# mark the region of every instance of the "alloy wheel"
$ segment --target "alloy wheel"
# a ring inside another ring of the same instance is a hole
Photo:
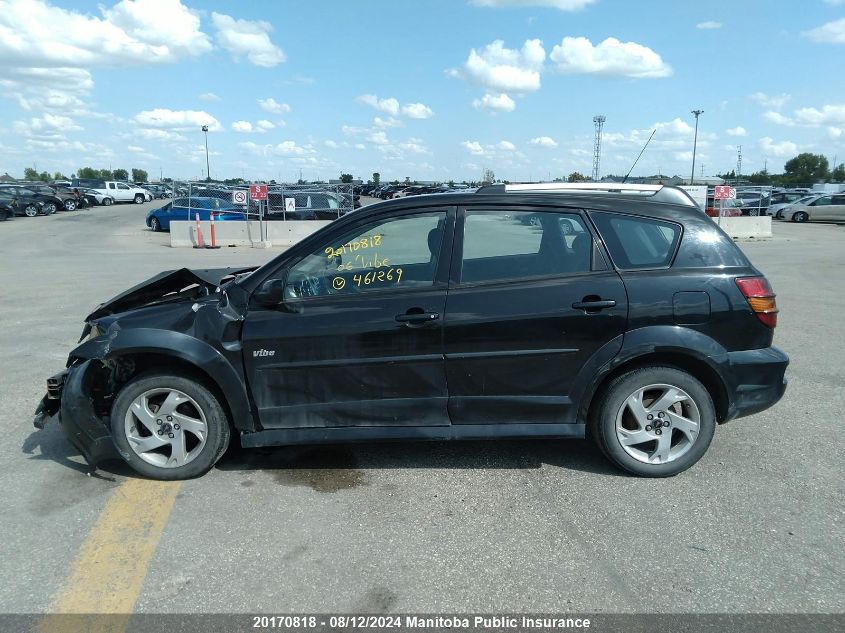
[[[72,211],[76,209],[76,202],[71,200],[68,200],[64,202],[65,210],[70,211]]]
[[[627,398],[617,412],[615,429],[617,439],[625,452],[638,461],[650,464],[663,464],[677,460],[691,449],[699,435],[701,426],[701,415],[698,406],[689,394],[677,386],[666,384],[653,384],[638,389]]]
[[[124,422],[124,431],[130,447],[140,458],[151,465],[163,468],[176,468],[188,464],[202,452],[208,436],[208,426],[205,414],[197,402],[182,391],[165,388],[148,390],[133,400],[125,415]]]
[[[38,215],[38,210],[36,206],[34,205],[27,205],[24,210],[25,215],[28,217],[34,217]]]

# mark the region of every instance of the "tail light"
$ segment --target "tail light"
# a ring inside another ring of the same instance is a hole
[[[760,321],[767,326],[773,328],[777,326],[777,316],[778,310],[775,297],[776,296],[771,286],[765,277],[747,277],[735,279],[737,285]]]

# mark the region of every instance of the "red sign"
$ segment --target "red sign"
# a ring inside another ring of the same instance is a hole
[[[249,191],[251,200],[268,200],[268,189],[266,184],[250,184]]]
[[[723,199],[730,199],[735,197],[735,193],[732,187],[722,185],[724,186],[714,186],[714,199],[718,200]]]

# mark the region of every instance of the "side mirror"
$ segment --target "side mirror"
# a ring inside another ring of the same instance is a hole
[[[253,295],[255,301],[263,306],[270,307],[275,307],[282,303],[285,283],[284,279],[271,279],[264,282]]]

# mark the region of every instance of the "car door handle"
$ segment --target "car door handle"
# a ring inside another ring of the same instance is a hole
[[[575,309],[589,311],[595,311],[616,306],[616,300],[592,300],[590,301],[586,301],[576,302],[572,304],[572,308]]]
[[[427,323],[439,319],[440,317],[439,313],[427,312],[415,312],[413,313],[407,313],[398,315],[394,318],[398,322],[412,324]]]

